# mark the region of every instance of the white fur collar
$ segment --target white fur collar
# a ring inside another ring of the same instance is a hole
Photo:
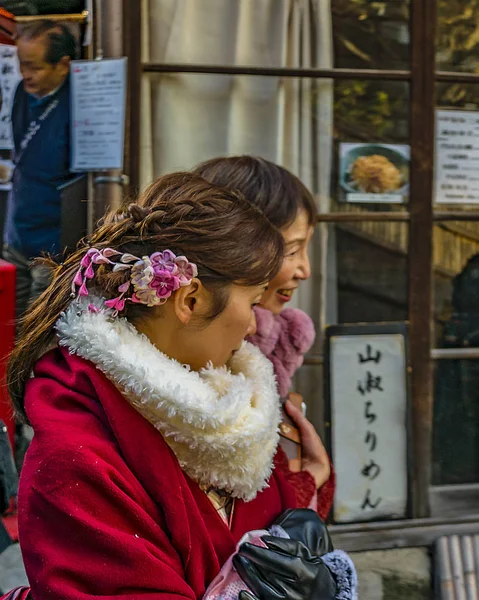
[[[234,496],[250,501],[264,487],[271,473],[272,461],[278,441],[277,431],[280,418],[279,402],[272,365],[257,348],[246,342],[230,361],[229,368],[207,368],[198,373],[194,372],[160,352],[125,319],[110,319],[105,312],[95,313],[84,310],[75,301],[70,306],[58,321],[56,326],[60,345],[95,364],[122,392],[136,410],[158,429],[176,456],[185,472],[202,486],[211,486],[228,491]]]

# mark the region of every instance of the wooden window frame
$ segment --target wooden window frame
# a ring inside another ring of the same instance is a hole
[[[435,211],[433,203],[433,177],[434,173],[436,82],[479,83],[479,74],[435,71],[436,0],[410,0],[411,63],[410,70],[268,68],[260,67],[194,64],[173,64],[143,63],[141,58],[142,2],[135,0],[124,0],[125,47],[129,60],[128,129],[126,155],[126,167],[130,182],[130,194],[139,190],[140,166],[140,97],[142,76],[146,73],[188,73],[313,78],[406,81],[410,86],[410,142],[411,150],[410,197],[407,210],[398,212],[374,212],[346,213],[334,212],[319,215],[318,221],[324,223],[362,222],[366,221],[405,222],[409,227],[408,258],[408,283],[409,351],[411,370],[412,428],[412,520],[393,525],[393,529],[404,528],[412,530],[405,539],[417,540],[416,532],[425,529],[425,540],[434,527],[433,521],[424,523],[422,519],[430,517],[431,472],[432,468],[433,372],[434,361],[444,358],[440,350],[434,350],[431,325],[433,314],[432,292],[433,284],[432,250],[434,222],[474,220],[479,222],[479,211]],[[365,525],[333,527],[342,540],[361,538],[360,532],[367,530],[387,531],[391,524],[371,524]],[[322,356],[309,356],[306,364],[322,365]],[[459,522],[470,524],[470,517]],[[347,542],[344,547],[352,548]]]

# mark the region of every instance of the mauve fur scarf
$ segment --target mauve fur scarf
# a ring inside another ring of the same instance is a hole
[[[291,379],[295,372],[303,363],[304,354],[311,348],[315,338],[315,332],[313,323],[310,317],[300,309],[288,308],[282,311],[279,315],[274,315],[271,311],[258,307],[254,307],[257,329],[255,335],[249,337],[248,341],[258,347],[261,351],[273,364],[280,397],[286,397],[291,387]]]

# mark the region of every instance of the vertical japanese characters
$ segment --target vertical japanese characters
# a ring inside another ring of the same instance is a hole
[[[357,353],[358,363],[364,372],[363,377],[357,382],[357,390],[363,399],[364,404],[363,419],[364,431],[364,444],[366,445],[368,458],[362,467],[361,474],[367,481],[367,489],[360,508],[364,510],[378,508],[382,501],[381,497],[374,493],[374,483],[381,473],[377,449],[379,426],[375,403],[378,394],[384,394],[382,376],[377,374],[377,368],[381,362],[382,356],[381,351],[376,351],[371,344],[367,344],[364,353]]]

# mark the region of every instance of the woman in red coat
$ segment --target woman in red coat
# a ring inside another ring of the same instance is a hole
[[[280,396],[284,399],[288,397],[292,377],[303,361],[303,357],[313,344],[315,335],[313,322],[307,314],[300,310],[287,307],[300,283],[309,278],[311,273],[307,247],[315,230],[317,211],[313,196],[297,177],[282,167],[259,157],[239,156],[210,159],[193,170],[211,183],[239,191],[271,221],[282,232],[286,252],[281,268],[264,293],[259,306],[255,308],[257,327],[256,334],[249,338],[273,363]],[[285,407],[300,432],[302,443],[302,464],[293,471],[289,468],[286,456],[280,449],[275,460],[295,489],[298,505],[302,507],[315,507],[322,519],[326,520],[332,506],[335,487],[335,474],[325,449],[313,426],[296,406],[287,401]],[[294,394],[298,402],[298,394]]]
[[[212,185],[189,173],[161,177],[129,210],[109,216],[83,247],[55,268],[53,283],[29,310],[9,366],[9,389],[18,413],[33,426],[34,436],[22,470],[19,494],[20,541],[34,600],[200,599],[245,532],[268,528],[282,512],[297,505],[294,491],[282,473],[272,467],[278,441],[279,405],[272,366],[257,348],[242,340],[255,332],[254,306],[259,302],[267,283],[278,272],[283,254],[283,238],[267,219],[240,195]],[[302,590],[303,598],[322,597]]]

